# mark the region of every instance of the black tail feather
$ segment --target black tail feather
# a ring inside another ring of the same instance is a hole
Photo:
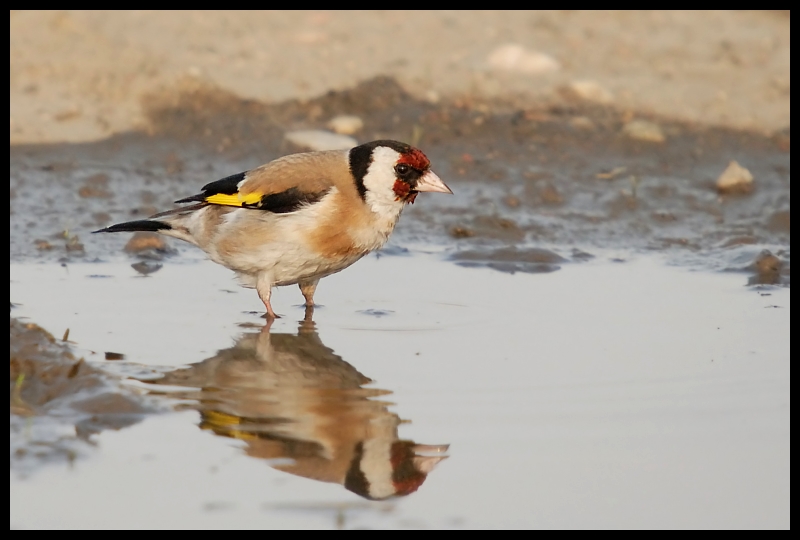
[[[191,212],[203,208],[209,204],[204,201],[193,205],[186,206],[165,211],[149,216],[150,220],[154,219],[159,218]]]
[[[208,195],[204,193],[202,193],[193,196],[174,201],[176,204],[180,204],[192,202],[205,202],[205,200]]]
[[[113,225],[93,232],[93,233],[110,232],[132,232],[141,231],[156,232],[162,230],[168,230],[173,228],[169,224],[157,221],[149,220],[137,220]]]

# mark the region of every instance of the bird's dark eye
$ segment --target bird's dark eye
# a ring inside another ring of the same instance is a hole
[[[395,168],[396,173],[401,177],[405,176],[409,173],[411,169],[409,165],[403,164],[398,164]]]

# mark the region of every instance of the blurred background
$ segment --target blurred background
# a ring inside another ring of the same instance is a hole
[[[459,98],[500,100],[523,104],[577,98],[678,119],[768,131],[789,126],[790,13],[778,11],[660,12],[507,11],[405,12],[280,12],[204,11],[178,12],[10,11],[10,143],[93,140],[136,127],[145,122],[141,101],[148,92],[173,90],[185,78],[199,79],[243,98],[272,103],[294,98],[310,99],[329,91],[346,89],[381,74],[393,77],[412,96],[432,101]]]

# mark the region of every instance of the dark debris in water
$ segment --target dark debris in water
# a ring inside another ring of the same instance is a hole
[[[590,253],[581,250],[577,248],[573,248],[571,254],[573,261],[587,261],[595,258],[595,256]]]
[[[546,273],[558,270],[560,264],[568,261],[564,258],[550,250],[539,248],[527,248],[521,249],[513,248],[501,248],[493,250],[467,250],[457,252],[450,257],[459,265],[466,267],[485,267],[512,274],[517,272],[532,273]]]
[[[374,317],[379,318],[387,316],[394,314],[393,310],[369,309],[359,310],[358,313]]]
[[[386,256],[407,256],[411,254],[408,248],[397,245],[390,241],[388,244],[375,253],[377,257]]]
[[[146,261],[141,261],[130,265],[135,270],[141,275],[146,276],[160,270],[163,266],[163,264]]]

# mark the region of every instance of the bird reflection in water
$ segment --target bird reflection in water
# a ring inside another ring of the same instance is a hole
[[[367,499],[378,500],[407,495],[417,490],[437,464],[445,458],[448,445],[423,445],[398,438],[399,417],[388,410],[389,403],[374,399],[391,392],[363,386],[371,381],[321,342],[310,314],[300,323],[297,335],[270,332],[270,322],[260,332],[243,334],[233,346],[200,363],[168,373],[164,378],[152,382],[156,384],[193,388],[178,395],[190,399],[201,414],[201,427],[220,435],[245,441],[247,455],[269,460],[275,469],[311,479],[342,484],[347,489]]]

